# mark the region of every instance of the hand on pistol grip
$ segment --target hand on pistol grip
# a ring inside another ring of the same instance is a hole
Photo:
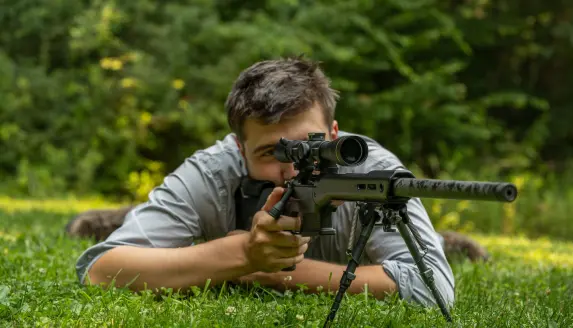
[[[265,204],[260,211],[255,214],[251,228],[250,238],[246,249],[249,260],[254,269],[265,272],[288,271],[294,270],[296,264],[303,260],[304,254],[308,248],[309,237],[304,237],[299,234],[293,234],[292,231],[299,231],[301,226],[300,218],[283,215],[288,200],[293,190],[277,187],[273,191],[268,197]],[[296,210],[296,201],[289,205],[288,214]]]

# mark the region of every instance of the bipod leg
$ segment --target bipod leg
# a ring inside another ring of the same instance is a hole
[[[395,223],[407,246],[410,251],[419,270],[422,278],[426,285],[430,290],[439,306],[442,313],[448,322],[452,322],[451,316],[443,298],[436,286],[434,281],[432,269],[427,266],[422,256],[411,235],[415,230],[412,229],[413,227],[409,225],[410,222],[406,207],[405,205],[399,209],[399,219],[397,219]],[[417,241],[421,243],[421,240]]]
[[[330,327],[332,324],[338,310],[344,294],[356,277],[354,273],[360,262],[363,251],[370,236],[374,226],[377,220],[375,211],[375,205],[370,203],[365,204],[361,204],[359,214],[363,229],[362,230],[358,240],[352,250],[352,254],[346,269],[343,274],[340,281],[340,286],[332,306],[323,327]]]

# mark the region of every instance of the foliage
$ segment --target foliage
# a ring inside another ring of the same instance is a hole
[[[452,167],[473,170],[486,166],[495,168],[502,176],[510,171],[554,169],[572,154],[573,130],[569,129],[571,96],[566,85],[571,85],[572,10],[564,1],[464,1],[427,0],[374,2],[370,1],[187,1],[181,0],[161,1],[141,0],[122,2],[112,0],[43,2],[32,0],[11,0],[0,4],[0,99],[0,174],[13,194],[45,196],[66,192],[145,195],[146,186],[156,184],[186,157],[228,133],[223,103],[232,83],[240,71],[259,60],[303,53],[320,62],[342,95],[337,114],[343,129],[373,136],[408,163],[416,163],[427,176],[436,176]]]
[[[78,285],[74,267],[77,257],[92,243],[88,240],[71,239],[63,235],[63,227],[67,218],[58,213],[35,210],[22,210],[12,213],[0,211],[0,297],[0,324],[20,327],[37,326],[151,326],[196,327],[210,326],[229,327],[266,327],[275,325],[283,327],[321,327],[335,296],[326,287],[317,294],[305,295],[298,289],[281,294],[262,287],[248,288],[194,286],[190,297],[166,289],[160,297],[154,297],[150,291],[134,294],[122,289],[113,288],[106,290],[96,287],[82,287]],[[546,240],[513,239],[482,235],[477,237],[492,252],[492,262],[488,264],[474,264],[458,262],[452,264],[456,280],[456,304],[452,313],[457,326],[564,327],[573,325],[572,286],[573,263],[566,255],[573,251],[573,244],[550,242]],[[345,296],[334,324],[346,327],[448,327],[438,309],[422,309],[393,297],[378,302],[369,293]],[[532,254],[524,259],[521,254]]]

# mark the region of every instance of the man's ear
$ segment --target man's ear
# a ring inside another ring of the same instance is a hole
[[[245,156],[245,150],[241,142],[235,134],[233,137],[243,158],[247,158]]]
[[[338,130],[339,132],[338,122],[335,120],[333,120],[331,132],[331,140],[337,139],[338,137]]]

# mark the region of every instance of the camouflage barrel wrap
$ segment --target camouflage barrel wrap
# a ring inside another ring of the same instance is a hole
[[[438,198],[447,199],[482,200],[490,201],[513,202],[517,195],[517,188],[512,183],[496,182],[464,181],[452,180],[421,179],[408,178],[397,178],[393,184],[393,195],[401,197]]]

